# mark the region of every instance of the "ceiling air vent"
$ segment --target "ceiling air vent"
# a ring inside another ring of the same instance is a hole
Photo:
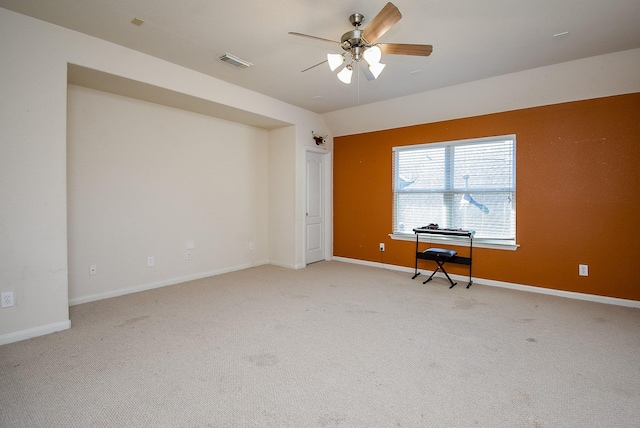
[[[247,61],[241,59],[235,56],[228,53],[224,53],[226,54],[220,56],[218,59],[221,61],[234,67],[244,69],[252,66],[253,64]]]

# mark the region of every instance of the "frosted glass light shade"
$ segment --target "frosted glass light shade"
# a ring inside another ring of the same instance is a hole
[[[342,82],[346,84],[350,84],[352,76],[353,71],[352,70],[352,65],[348,65],[340,71],[337,75],[337,76]]]
[[[376,45],[375,45],[371,47],[367,49],[366,49],[363,55],[368,64],[371,65],[377,64],[380,62],[381,58],[381,52],[380,48]]]
[[[376,80],[386,66],[387,65],[380,63],[375,63],[377,64],[373,64],[369,65],[369,69],[373,75]]]
[[[341,65],[344,61],[344,56],[340,54],[327,54],[327,58],[329,67],[330,67],[331,71],[333,71]]]

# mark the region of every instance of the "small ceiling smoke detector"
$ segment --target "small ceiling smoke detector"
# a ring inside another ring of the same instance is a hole
[[[131,22],[133,24],[137,26],[141,26],[144,22],[145,21],[139,18],[135,17],[134,17]]]
[[[241,59],[235,56],[228,53],[226,53],[217,58],[219,59],[219,60],[234,67],[244,69],[252,66],[253,64],[247,61]]]

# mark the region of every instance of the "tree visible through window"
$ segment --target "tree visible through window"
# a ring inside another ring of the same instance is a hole
[[[515,135],[439,143],[393,147],[394,179],[393,183],[394,199],[394,233],[413,233],[413,228],[436,223],[442,228],[457,228],[476,230],[475,239],[515,240],[515,193]]]

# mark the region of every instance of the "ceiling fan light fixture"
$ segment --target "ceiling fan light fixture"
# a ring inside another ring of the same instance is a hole
[[[353,65],[349,64],[340,71],[337,75],[338,79],[344,83],[346,84],[350,84],[351,83],[352,73],[353,73],[352,66]]]
[[[374,77],[374,79],[377,79],[385,67],[387,65],[378,62],[378,63],[369,65],[369,69],[372,74]]]
[[[327,53],[327,58],[328,64],[331,70],[332,71],[336,70],[343,63],[345,59],[343,54],[333,54],[329,53],[328,55]]]
[[[378,13],[364,30],[359,29],[364,20],[364,16],[358,13],[352,14],[349,19],[354,29],[343,34],[339,42],[332,40],[290,31],[289,34],[314,39],[339,45],[345,52],[341,54],[327,54],[327,60],[301,71],[306,71],[327,62],[332,72],[337,70],[337,77],[345,84],[351,83],[354,63],[364,73],[366,78],[370,81],[378,78],[386,65],[381,63],[380,64],[382,53],[394,55],[406,55],[426,57],[432,53],[433,46],[421,44],[411,44],[387,43],[377,44],[377,40],[403,17],[397,7],[389,1]],[[367,66],[360,67],[360,62],[364,59]],[[347,53],[350,61],[345,65]]]
[[[363,53],[364,58],[370,66],[379,63],[381,59],[381,52],[380,48],[376,45],[374,45],[364,51],[364,55]]]

